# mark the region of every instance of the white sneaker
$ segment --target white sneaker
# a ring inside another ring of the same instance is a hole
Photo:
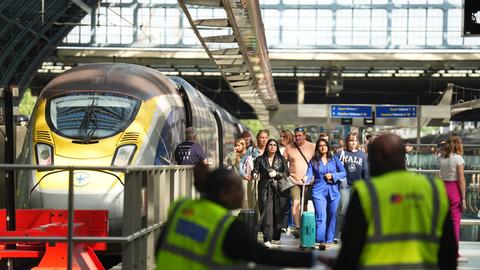
[[[272,240],[272,244],[279,245],[281,244],[281,241],[279,240]]]
[[[265,243],[264,241],[264,245],[268,248],[271,248],[272,246],[271,242],[270,241],[266,241]]]
[[[468,262],[468,257],[461,256],[457,258],[457,262]]]

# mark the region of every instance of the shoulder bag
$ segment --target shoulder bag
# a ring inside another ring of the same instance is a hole
[[[295,142],[294,143],[294,144],[297,149],[303,158],[307,165],[308,168],[309,162],[306,158],[301,150]],[[313,184],[312,182],[311,184]]]
[[[291,188],[295,185],[290,179],[289,177],[285,176],[284,175],[281,179],[277,180],[278,190],[281,192],[283,192]],[[285,165],[284,160],[282,160],[282,167]],[[283,159],[283,157],[280,158]]]

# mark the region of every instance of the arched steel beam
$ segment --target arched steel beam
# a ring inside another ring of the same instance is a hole
[[[0,21],[3,21],[3,27],[0,31],[0,44],[5,44],[0,51],[0,87],[4,87],[12,85],[18,85],[21,95],[29,83],[44,60],[56,49],[56,46],[87,13],[76,4],[72,2],[63,0],[51,0],[46,2],[44,17],[43,23],[41,15],[42,11],[40,1],[36,0],[30,0],[26,2],[14,0],[4,0],[0,5]],[[88,6],[93,8],[98,0],[84,0],[83,2]]]

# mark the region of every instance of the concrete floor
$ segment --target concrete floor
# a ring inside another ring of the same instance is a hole
[[[463,256],[468,258],[468,262],[461,262],[457,265],[459,270],[471,270],[475,269],[480,270],[480,242],[460,242],[460,252]],[[282,234],[282,237],[280,245],[272,245],[272,248],[277,248],[289,250],[298,250],[299,240],[294,238],[291,234]],[[327,256],[336,257],[339,250],[340,245],[333,245],[324,251],[315,250],[314,252],[317,254],[321,254]],[[330,269],[320,264],[311,269],[322,270]],[[262,266],[255,269],[264,269]],[[272,269],[270,268],[265,268],[266,269]],[[261,239],[261,237],[258,238]]]

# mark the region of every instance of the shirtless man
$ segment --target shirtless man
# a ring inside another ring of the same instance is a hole
[[[303,178],[306,174],[308,167],[308,163],[313,156],[315,151],[315,144],[306,141],[305,136],[305,130],[301,126],[294,129],[294,141],[285,147],[284,156],[288,160],[290,168],[290,178],[295,185],[290,189],[292,201],[292,214],[296,230],[292,232],[295,237],[299,237],[300,215],[300,211],[301,191],[303,183]]]

